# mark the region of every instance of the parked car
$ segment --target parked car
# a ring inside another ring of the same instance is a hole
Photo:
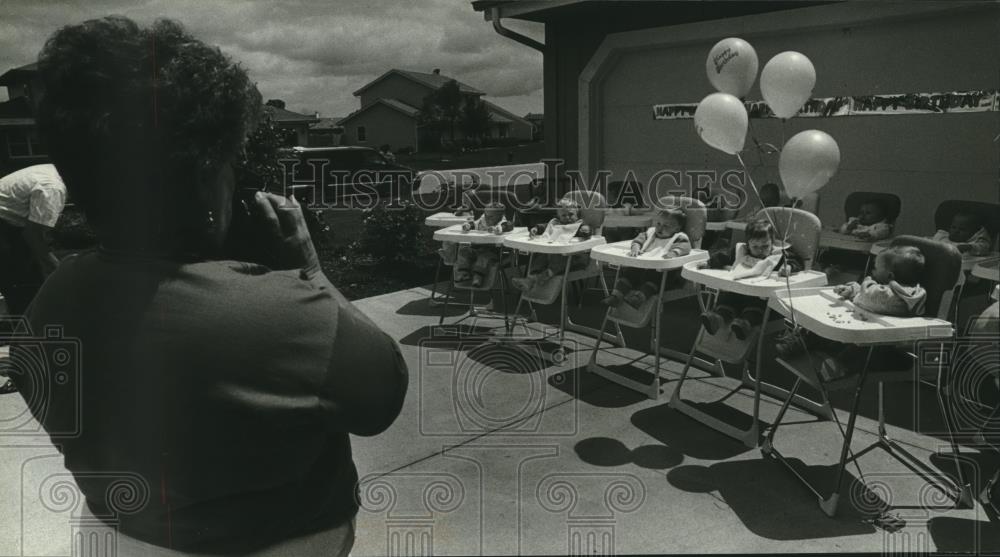
[[[342,146],[338,147],[292,147],[281,152],[281,160],[285,170],[285,183],[303,203],[319,206],[370,206],[380,201],[401,198],[408,199],[412,193],[415,172],[411,168],[391,162],[373,148],[358,146]]]

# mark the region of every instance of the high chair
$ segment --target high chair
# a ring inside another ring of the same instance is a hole
[[[901,201],[899,197],[893,194],[880,192],[857,191],[849,194],[846,198],[844,204],[844,214],[845,222],[858,214],[862,205],[873,201],[881,203],[886,211],[885,220],[893,227],[901,211]],[[860,239],[850,234],[842,234],[836,230],[826,230],[822,233],[820,245],[822,259],[822,253],[829,249],[835,249],[864,255],[864,263],[859,280],[867,274],[871,261],[870,253],[875,242]],[[855,280],[853,276],[845,276],[839,278],[838,282],[845,280]]]
[[[766,305],[761,323],[747,340],[739,342],[726,328],[711,336],[702,325],[687,358],[679,380],[669,403],[670,407],[714,429],[739,440],[749,447],[756,447],[759,440],[759,408],[761,392],[780,397],[790,396],[787,389],[762,381],[760,375],[763,368],[763,339],[767,330],[771,308]],[[826,275],[811,269],[818,246],[821,227],[818,217],[800,209],[772,207],[759,211],[756,218],[768,218],[777,228],[777,239],[786,241],[792,250],[803,259],[804,269],[788,277],[778,277],[775,272],[768,277],[745,280],[731,280],[728,271],[699,268],[697,263],[684,265],[681,276],[700,286],[699,305],[702,312],[716,305],[720,290],[767,300],[774,290],[826,285]],[[682,391],[690,369],[699,353],[710,358],[721,368],[723,362],[742,365],[740,384],[726,398],[745,387],[754,388],[752,424],[746,429],[741,429],[706,413],[682,398]],[[831,417],[825,401],[818,402],[793,393],[795,402],[800,406],[822,417]],[[756,351],[753,375],[750,370],[749,353],[756,344]]]
[[[853,461],[861,474],[857,460],[874,449],[883,449],[913,472],[954,500],[960,507],[972,504],[971,487],[964,480],[951,414],[944,400],[946,375],[951,362],[947,361],[955,346],[951,339],[955,330],[947,320],[949,296],[961,273],[961,256],[954,246],[915,236],[899,236],[893,240],[892,246],[916,246],[924,253],[926,270],[920,282],[927,292],[926,313],[937,318],[918,317],[900,318],[871,315],[862,320],[857,319],[851,303],[840,299],[828,288],[808,289],[787,293],[778,291],[768,304],[786,315],[792,307],[799,315],[799,322],[808,330],[834,341],[868,347],[865,362],[859,374],[827,381],[818,373],[821,363],[828,355],[815,351],[789,361],[778,358],[777,363],[797,375],[791,391],[793,395],[803,382],[826,395],[830,390],[854,388],[855,392],[843,441],[832,489],[824,494],[790,465],[774,445],[775,436],[788,408],[791,397],[787,397],[761,447],[762,455],[777,458],[818,497],[821,508],[829,517],[836,514],[847,464]],[[919,381],[928,377],[934,380],[938,406],[943,415],[958,481],[953,494],[941,487],[946,476],[932,469],[888,437],[885,426],[884,382]],[[877,381],[878,440],[848,457],[860,402],[867,380]],[[869,370],[876,345],[890,345],[907,342],[922,347],[908,354],[914,363],[910,370]]]
[[[659,376],[661,353],[679,360],[684,355],[660,345],[662,306],[668,302],[696,294],[695,290],[686,283],[679,288],[667,290],[667,276],[670,271],[677,270],[687,263],[708,260],[708,253],[701,249],[701,241],[706,229],[706,208],[702,202],[688,197],[667,196],[659,200],[658,207],[674,207],[684,209],[686,217],[685,233],[692,243],[692,251],[688,255],[667,259],[644,259],[627,255],[631,248],[632,238],[594,248],[590,256],[600,264],[606,264],[616,270],[615,281],[619,279],[623,267],[658,270],[661,275],[658,296],[650,297],[639,309],[623,304],[617,307],[608,307],[599,330],[604,331],[608,322],[632,328],[641,328],[650,325],[650,351],[654,356],[654,371],[652,383],[647,384],[619,375],[597,363],[597,356],[601,342],[601,336],[597,339],[587,366],[587,370],[618,384],[645,394],[652,399],[658,399],[660,391]],[[633,363],[646,356],[642,355],[629,362]],[[713,366],[706,362],[705,367]],[[722,368],[717,368],[720,375]]]
[[[935,211],[934,220],[936,230],[948,229],[954,216],[959,213],[970,213],[977,216],[990,235],[993,248],[990,255],[977,257],[963,254],[963,271],[968,271],[978,263],[997,256],[1000,240],[1000,204],[965,200],[946,200],[939,205]],[[963,272],[956,287],[954,309],[954,321],[956,325],[961,325],[959,307],[968,278],[965,272]]]
[[[475,292],[490,292],[499,285],[505,330],[508,334],[511,328],[507,307],[507,279],[502,270],[510,261],[503,248],[503,238],[511,233],[495,235],[478,232],[460,233],[461,224],[439,230],[434,233],[434,240],[451,241],[461,244],[474,245],[486,245],[495,247],[498,252],[498,262],[490,267],[481,286],[472,286],[471,284],[455,282],[456,269],[452,266],[452,280],[450,281],[441,306],[439,325],[443,324],[453,289],[468,291],[469,297],[468,312],[451,324],[456,324],[468,318],[483,315],[491,316],[489,309],[477,307],[474,302]],[[465,199],[469,206],[482,208],[488,203],[496,201],[504,204],[504,215],[514,226],[516,231],[518,226],[517,211],[514,202],[506,192],[498,191],[481,190],[474,192],[466,192]]]
[[[527,292],[522,292],[515,309],[515,320],[521,315],[522,304],[527,302],[532,322],[537,320],[537,314],[533,304],[551,304],[560,299],[560,321],[558,329],[559,346],[552,356],[555,361],[560,362],[565,358],[564,342],[566,330],[582,333],[595,337],[600,336],[623,347],[624,338],[619,327],[613,335],[573,322],[568,313],[568,285],[574,282],[598,277],[605,296],[609,293],[607,284],[598,264],[589,258],[584,268],[575,270],[571,268],[573,260],[572,255],[567,254],[564,273],[544,285],[538,286]],[[591,228],[592,235],[590,239],[573,246],[574,253],[587,253],[592,247],[606,243],[601,235],[607,205],[605,199],[598,191],[574,190],[565,194],[563,198],[575,201],[579,204],[581,220]],[[531,263],[536,253],[561,253],[561,247],[547,246],[531,240],[524,234],[507,236],[504,241],[505,247],[529,253],[527,270],[531,270]]]

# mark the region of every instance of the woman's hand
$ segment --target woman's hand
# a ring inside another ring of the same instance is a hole
[[[640,254],[641,248],[642,247],[638,244],[634,243],[632,245],[631,243],[629,255],[632,257],[636,257]]]
[[[288,198],[259,191],[254,198],[256,210],[263,218],[270,237],[268,244],[265,248],[268,255],[267,264],[274,269],[302,269],[310,276],[320,271],[320,264],[299,203],[294,197]]]

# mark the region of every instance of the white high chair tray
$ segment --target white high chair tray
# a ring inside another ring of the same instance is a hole
[[[540,237],[531,239],[526,228],[519,228],[503,237],[503,246],[518,250],[518,251],[551,254],[571,254],[589,251],[595,247],[607,243],[602,236],[593,236],[588,239],[573,238],[568,242],[550,243]]]
[[[504,242],[507,237],[519,233],[527,233],[525,227],[515,228],[509,232],[498,235],[488,232],[472,230],[464,232],[461,224],[451,226],[435,231],[432,238],[437,241],[474,244],[487,245],[498,245]]]
[[[733,230],[741,231],[745,230],[748,224],[746,220],[730,220],[726,221],[710,221],[706,223],[706,230],[714,231]]]
[[[803,288],[790,291],[778,289],[773,292],[769,301],[769,307],[788,318],[794,309],[796,323],[823,337],[837,342],[864,345],[904,342],[933,338],[949,338],[954,332],[951,323],[940,319],[921,317],[890,317],[856,309],[853,303],[837,296],[830,287]]]
[[[971,273],[974,276],[994,282],[1000,282],[1000,258],[994,257],[993,258],[977,262],[973,267]]]
[[[822,230],[820,238],[820,246],[822,247],[839,249],[863,253],[872,253],[873,246],[873,242],[862,240],[855,237],[849,234],[844,234],[831,230]]]
[[[683,266],[682,277],[696,283],[722,291],[760,298],[768,298],[772,291],[786,288],[789,284],[793,288],[813,287],[826,285],[827,277],[824,273],[817,271],[802,271],[793,274],[789,277],[781,277],[776,273],[772,273],[766,277],[757,277],[735,280],[730,278],[731,274],[729,270],[718,269],[698,268],[699,262],[691,262]]]
[[[972,271],[979,265],[992,263],[993,267],[993,276],[996,277],[997,269],[996,262],[997,258],[1000,258],[1000,253],[994,252],[981,256],[975,256],[963,254],[962,261],[962,269],[965,271]],[[991,280],[997,280],[995,277]]]
[[[457,216],[450,212],[440,212],[429,216],[425,219],[424,224],[429,227],[438,228],[442,228],[459,224],[463,224],[470,219],[466,216]]]
[[[626,240],[594,247],[591,252],[591,258],[595,260],[624,267],[644,269],[664,270],[675,269],[680,267],[687,263],[708,260],[709,256],[706,250],[694,249],[687,255],[665,259],[661,256],[640,255],[635,257],[629,256],[632,240]]]

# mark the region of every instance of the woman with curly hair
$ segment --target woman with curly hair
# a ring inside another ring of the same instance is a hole
[[[386,429],[399,414],[407,387],[407,369],[396,343],[342,297],[322,273],[297,201],[261,192],[249,200],[269,246],[266,264],[227,260],[222,256],[233,207],[233,164],[260,111],[260,96],[243,69],[169,20],[142,27],[123,17],[107,17],[65,27],[49,38],[38,59],[44,90],[38,119],[55,164],[75,202],[82,206],[99,237],[99,249],[64,260],[44,285],[26,314],[34,332],[58,325],[64,338],[79,340],[80,358],[60,370],[19,367],[12,376],[34,415],[53,436],[95,516],[114,518],[123,543],[198,552],[244,554],[271,548],[279,553],[345,555],[353,545],[357,476],[348,435],[374,435]],[[110,488],[124,481],[133,484],[135,497],[124,510]],[[13,346],[13,365],[28,363],[30,346]],[[77,431],[63,440],[54,434]]]

